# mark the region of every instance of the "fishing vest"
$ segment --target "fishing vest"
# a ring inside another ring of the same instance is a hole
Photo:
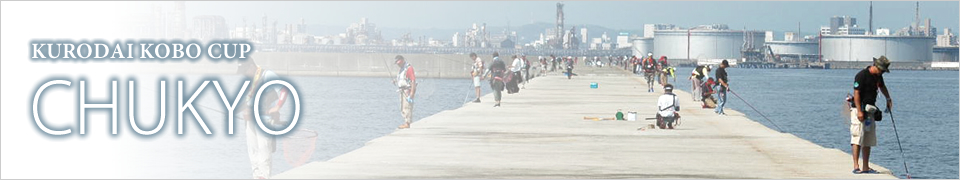
[[[410,88],[410,87],[412,83],[408,77],[406,76],[406,72],[408,71],[411,66],[407,63],[405,63],[404,68],[401,68],[396,78],[397,86],[402,89],[405,89]]]
[[[272,71],[265,70],[257,65],[257,70],[253,80],[249,86],[251,90],[245,96],[245,100],[246,98],[245,104],[249,105],[253,105],[254,100],[254,96],[258,89],[264,84],[272,80],[276,80],[280,79],[278,75]],[[271,107],[280,105],[285,100],[286,96],[288,90],[284,89],[280,87],[274,87],[269,89],[277,93],[278,93],[278,98],[277,102],[273,103]]]
[[[643,60],[643,62],[645,70],[653,70],[655,65],[655,61],[651,58],[647,58]]]

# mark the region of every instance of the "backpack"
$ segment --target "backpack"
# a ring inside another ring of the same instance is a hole
[[[696,74],[696,78],[703,80],[701,79],[705,76],[702,73],[702,71],[704,67],[705,66],[697,66],[695,69]]]
[[[704,92],[704,94],[713,94],[714,92],[713,88],[712,88],[716,83],[713,78],[709,78],[706,82],[705,81],[701,87],[701,88]]]

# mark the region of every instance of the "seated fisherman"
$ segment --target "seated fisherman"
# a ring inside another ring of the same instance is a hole
[[[680,110],[679,101],[676,95],[672,93],[673,88],[673,84],[665,84],[664,87],[664,94],[659,97],[657,105],[658,105],[657,120],[657,126],[662,129],[674,129],[674,124],[679,117],[678,111]]]
[[[717,104],[716,103],[716,98],[712,95],[716,93],[715,92],[713,87],[717,84],[716,83],[713,78],[708,78],[701,86],[700,88],[701,92],[701,96],[702,108],[715,108]]]

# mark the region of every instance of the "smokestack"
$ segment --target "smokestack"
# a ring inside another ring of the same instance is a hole
[[[916,7],[915,11],[916,15],[915,16],[915,20],[916,28],[919,28],[920,24],[919,6],[919,1],[916,2]]]
[[[870,1],[869,14],[869,24],[867,32],[868,35],[873,33],[872,32],[874,31],[873,26],[873,20],[872,22],[873,16],[873,5],[872,1]]]
[[[556,25],[556,38],[559,39],[559,43],[561,47],[562,48],[564,32],[563,24],[564,18],[563,6],[564,6],[563,2],[559,2],[555,5],[557,6]]]

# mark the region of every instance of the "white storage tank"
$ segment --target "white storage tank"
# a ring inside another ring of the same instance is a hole
[[[667,56],[672,59],[738,59],[742,58],[741,51],[746,38],[752,40],[752,48],[760,48],[764,43],[766,34],[762,31],[719,30],[695,30],[658,30],[654,32],[654,56]]]
[[[633,55],[640,57],[642,56],[646,56],[647,53],[651,53],[655,50],[654,47],[654,38],[642,37],[641,38],[637,38],[632,40],[633,44]]]
[[[864,35],[824,35],[821,40],[823,61],[872,61],[873,58],[883,55],[892,61],[931,61],[935,42],[935,37],[912,36],[886,36]]]
[[[933,57],[932,61],[937,62],[958,62],[958,59],[960,59],[960,47],[956,46],[935,46],[933,50]]]

